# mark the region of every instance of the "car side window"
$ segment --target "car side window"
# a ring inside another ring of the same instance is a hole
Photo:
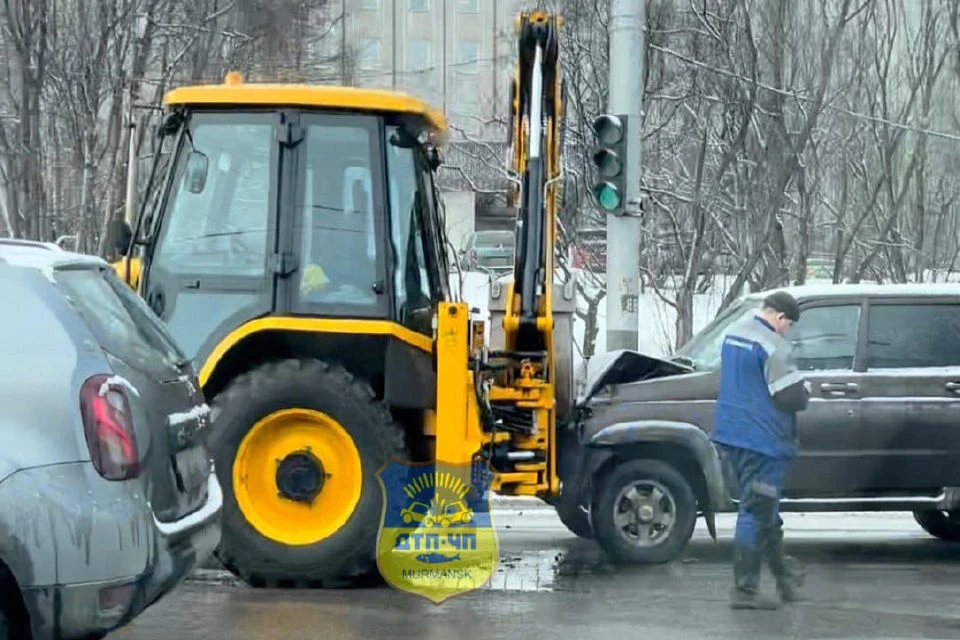
[[[866,365],[868,369],[920,367],[943,367],[960,365],[960,304],[871,304],[868,320],[868,331],[866,353]]]
[[[804,371],[831,370],[853,370],[856,351],[861,308],[859,304],[837,305],[808,308],[802,312],[800,319],[794,326],[788,337],[792,344],[794,357],[799,370]]]

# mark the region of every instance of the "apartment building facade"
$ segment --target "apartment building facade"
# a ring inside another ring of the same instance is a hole
[[[462,137],[501,140],[504,136],[513,59],[516,55],[513,17],[521,8],[521,0],[341,0],[345,17],[345,41],[354,52],[353,84],[364,86],[401,90],[426,100],[443,112],[451,123],[451,135],[453,139]]]

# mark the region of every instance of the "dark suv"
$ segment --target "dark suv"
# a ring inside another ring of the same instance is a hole
[[[807,411],[797,415],[800,449],[787,478],[783,511],[913,511],[920,526],[938,538],[960,542],[960,356],[960,284],[913,285],[814,285],[787,289],[801,304],[802,316],[789,335],[797,362],[813,392]],[[632,352],[605,353],[591,360],[576,419],[562,435],[560,458],[563,495],[555,505],[563,521],[577,536],[594,537],[612,557],[625,562],[665,562],[681,554],[692,534],[697,516],[703,515],[715,539],[714,513],[737,510],[737,501],[710,441],[719,377],[719,349],[724,334],[738,319],[759,309],[766,291],[739,299],[669,359],[655,359]]]

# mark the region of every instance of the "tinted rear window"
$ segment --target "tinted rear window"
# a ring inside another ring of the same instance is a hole
[[[944,367],[960,365],[960,304],[886,304],[874,303],[870,308],[868,322],[868,336],[866,357],[868,368]]]
[[[104,350],[135,368],[145,371],[156,371],[158,367],[169,370],[186,359],[184,355],[160,321],[139,297],[110,270],[77,269],[55,271],[55,280],[70,302]]]

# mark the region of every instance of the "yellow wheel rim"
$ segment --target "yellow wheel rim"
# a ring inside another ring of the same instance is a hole
[[[279,411],[264,417],[252,427],[240,443],[232,470],[234,493],[240,510],[250,525],[266,538],[286,545],[308,545],[324,540],[338,531],[349,519],[361,497],[362,469],[359,453],[350,435],[337,421],[319,411],[298,408]]]

